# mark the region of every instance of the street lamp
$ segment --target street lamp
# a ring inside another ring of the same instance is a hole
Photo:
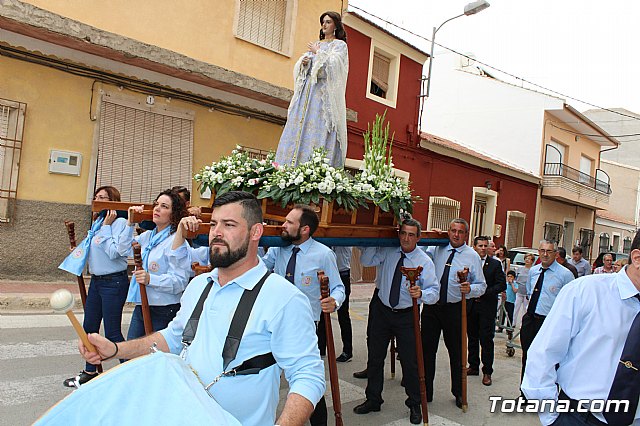
[[[485,0],[478,0],[467,4],[464,8],[464,12],[445,21],[437,27],[433,27],[433,31],[431,41],[431,47],[427,80],[427,86],[425,98],[429,96],[432,70],[433,54],[434,53],[435,39],[436,34],[440,29],[445,24],[450,21],[463,16],[467,16],[475,14],[489,7],[491,5]]]

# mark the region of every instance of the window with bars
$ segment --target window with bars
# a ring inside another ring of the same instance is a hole
[[[427,229],[439,229],[445,231],[449,229],[449,225],[452,220],[459,217],[460,209],[460,202],[456,200],[441,196],[431,196],[429,199],[429,208],[427,224]]]
[[[632,239],[629,237],[625,237],[623,241],[623,251],[624,253],[629,254],[631,250]]]
[[[524,246],[524,233],[526,214],[518,211],[507,211],[507,224],[506,237],[505,241],[508,248],[520,247]]]
[[[591,247],[593,241],[594,235],[594,231],[589,229],[581,228],[579,235],[579,245],[583,251],[583,255],[585,258],[590,257]]]
[[[0,99],[0,222],[10,222],[15,214],[15,209],[17,194],[17,186],[24,125],[24,121],[26,109],[26,104],[20,102],[3,99]]]
[[[560,224],[548,222],[545,222],[544,229],[544,239],[552,242],[559,243],[563,233],[563,226]]]
[[[160,192],[168,188],[179,185],[191,188],[192,176],[193,113],[169,111],[151,111],[130,101],[114,99],[105,95],[101,103],[96,181],[96,187],[107,185],[115,186],[120,191],[122,201],[147,203],[152,201]]]
[[[292,10],[296,0],[237,0],[237,20],[235,36],[244,40],[278,52],[288,54],[290,42],[289,37],[291,32]]]
[[[389,79],[391,59],[385,56],[378,51],[374,51],[370,88],[370,93],[382,98],[386,98],[389,87]]]
[[[599,237],[599,253],[607,252],[610,251],[610,238],[609,234],[605,233],[601,233]]]

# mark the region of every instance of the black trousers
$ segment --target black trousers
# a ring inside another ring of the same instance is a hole
[[[337,312],[343,347],[343,352],[352,355],[353,353],[352,336],[352,326],[349,314],[349,298],[351,291],[350,274],[350,270],[345,271],[341,271],[340,276],[345,288],[345,301],[340,307]],[[318,346],[321,354],[326,354],[326,336],[324,316],[322,315],[318,324],[317,330]]]
[[[324,395],[316,405],[315,409],[310,417],[310,424],[313,426],[327,426],[327,416],[328,418],[326,402]]]
[[[520,335],[520,339],[522,348],[522,359],[521,380],[523,378],[526,366],[527,352],[540,329],[545,319],[545,316],[527,313],[523,317]]]
[[[367,363],[368,383],[365,391],[367,400],[379,405],[383,403],[382,395],[384,379],[384,366],[388,348],[392,336],[396,336],[398,352],[402,360],[401,365],[407,398],[405,403],[408,407],[420,405],[420,397],[417,362],[416,357],[416,346],[413,322],[413,312],[410,308],[399,311],[394,311],[382,303],[376,293],[372,299],[370,305],[367,335],[368,358]]]
[[[494,348],[495,324],[495,319],[496,315],[495,311],[496,303],[493,301],[481,301],[470,299],[467,304],[467,325],[468,347],[468,360],[470,368],[478,370],[480,365],[480,359],[482,362],[482,372],[489,375],[493,374]],[[480,346],[482,350],[480,358]]]
[[[441,331],[449,355],[451,378],[451,391],[454,396],[461,396],[462,390],[462,359],[461,302],[456,303],[448,303],[441,305],[424,305],[421,316],[422,332],[422,339],[426,380],[427,399],[431,400],[433,396],[433,384],[436,366],[436,357]]]

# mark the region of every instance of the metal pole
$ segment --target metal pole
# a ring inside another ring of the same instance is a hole
[[[433,53],[434,53],[435,39],[437,28],[433,26],[433,31],[431,41],[431,45],[429,61],[429,65],[427,78],[427,82],[426,97],[428,97],[430,92],[430,86],[432,73]]]

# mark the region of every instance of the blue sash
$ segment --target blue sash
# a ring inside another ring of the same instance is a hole
[[[148,271],[148,260],[151,250],[167,238],[170,234],[171,227],[167,226],[164,230],[157,234],[157,228],[146,232],[151,232],[151,236],[147,245],[141,253],[143,270]],[[126,302],[132,302],[137,304],[141,304],[140,289],[134,274],[131,280]]]
[[[88,233],[86,238],[81,241],[77,246],[64,260],[59,266],[58,268],[66,271],[74,275],[81,276],[87,261],[92,239],[94,235],[98,232],[104,222],[104,218],[100,216],[92,225]]]

